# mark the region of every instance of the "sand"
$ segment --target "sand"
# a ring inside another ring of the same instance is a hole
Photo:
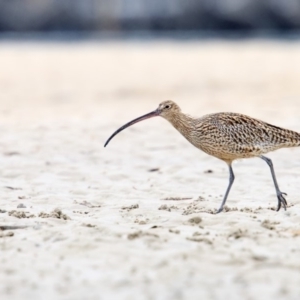
[[[269,169],[265,162],[259,159],[244,160],[233,163],[236,179],[228,200],[226,212],[216,215],[211,213],[219,206],[228,183],[228,172],[226,164],[194,148],[162,118],[148,120],[125,131],[113,139],[107,148],[103,148],[104,142],[115,129],[134,118],[153,110],[162,100],[171,99],[177,102],[184,111],[195,116],[222,111],[232,111],[247,114],[277,125],[300,131],[300,42],[254,40],[250,41],[156,42],[74,42],[70,43],[30,42],[1,42],[0,53],[0,150],[0,199],[0,299],[66,299],[70,300],[93,299],[256,299],[300,299],[300,149],[283,149],[268,155],[273,161],[281,190],[288,193],[289,210],[274,211],[277,201]]]

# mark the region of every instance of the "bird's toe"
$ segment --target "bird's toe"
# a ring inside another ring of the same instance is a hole
[[[281,203],[286,211],[287,206],[287,202],[284,196],[285,194],[285,196],[288,194],[281,192],[280,193],[279,192],[277,196],[278,200],[278,204],[277,211],[279,211],[281,207]]]

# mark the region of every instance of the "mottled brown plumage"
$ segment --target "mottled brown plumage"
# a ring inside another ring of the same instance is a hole
[[[234,179],[232,167],[232,162],[237,159],[246,158],[259,157],[266,161],[270,168],[278,199],[278,211],[282,204],[286,210],[287,203],[282,193],[279,189],[271,159],[262,155],[281,148],[300,146],[300,134],[292,130],[284,129],[244,115],[235,113],[218,113],[206,115],[200,118],[195,118],[183,113],[177,104],[169,100],[161,103],[155,111],[134,120],[126,124],[116,131],[107,141],[105,147],[115,135],[127,127],[145,119],[156,116],[161,116],[168,120],[189,142],[199,149],[210,155],[211,155],[224,161],[229,165],[230,181],[221,205],[218,212],[221,212],[225,203]]]

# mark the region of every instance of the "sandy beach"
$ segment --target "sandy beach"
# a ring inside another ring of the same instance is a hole
[[[213,214],[219,206],[228,183],[228,171],[225,163],[207,155],[191,145],[164,119],[156,118],[137,124],[121,133],[104,149],[103,144],[113,131],[127,122],[156,108],[161,101],[171,99],[180,105],[184,112],[197,116],[215,112],[228,111],[243,113],[278,126],[300,131],[300,42],[251,40],[253,41],[190,41],[185,43],[177,41],[143,42],[80,42],[62,43],[40,42],[1,42],[0,51],[0,181],[0,265],[0,300],[27,299],[52,300],[137,299],[141,300],[226,299],[235,300],[300,299],[300,148],[284,149],[268,154],[273,161],[280,189],[287,193],[288,209],[276,212],[277,199],[268,166],[260,159],[242,160],[233,164],[236,179],[228,199],[226,212],[217,215]]]

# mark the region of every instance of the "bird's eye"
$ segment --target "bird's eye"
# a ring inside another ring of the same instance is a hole
[[[165,108],[165,109],[169,109],[170,107],[170,105],[166,105]]]

